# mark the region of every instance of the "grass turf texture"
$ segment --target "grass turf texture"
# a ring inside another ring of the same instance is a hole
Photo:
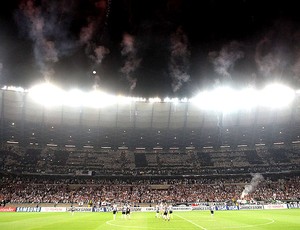
[[[262,210],[258,211],[254,210],[248,211],[216,211],[214,216],[210,215],[209,211],[174,212],[172,220],[166,221],[161,218],[155,218],[155,212],[137,212],[131,214],[131,219],[122,219],[121,213],[116,214],[118,215],[114,221],[112,213],[74,213],[74,215],[68,212],[64,213],[0,213],[0,230],[56,230],[102,230],[106,229],[110,230],[141,229],[145,230],[150,229],[171,229],[175,230],[200,229],[204,230],[231,229],[250,229],[252,230],[267,229],[293,230],[300,229],[300,209],[294,209],[290,210]]]

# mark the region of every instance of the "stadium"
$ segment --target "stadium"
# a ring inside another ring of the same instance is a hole
[[[272,2],[253,0],[217,1],[167,0],[13,0],[0,2],[0,115],[0,230],[7,230],[95,230],[170,229],[174,230],[265,229],[300,230],[300,44],[300,18],[296,1],[276,1]]]
[[[33,212],[53,212],[75,214],[77,219],[86,218],[91,224],[86,229],[95,229],[101,225],[101,229],[136,229],[142,223],[142,229],[166,229],[170,228],[177,229],[179,224],[181,229],[209,229],[230,228],[279,229],[282,216],[275,220],[269,212],[293,211],[287,215],[294,216],[299,207],[299,180],[300,116],[298,109],[299,99],[298,92],[277,84],[268,87],[267,93],[259,93],[259,100],[253,100],[253,91],[251,95],[252,101],[242,96],[244,91],[238,92],[239,96],[228,97],[228,89],[210,93],[205,93],[193,99],[185,99],[133,98],[107,95],[99,91],[91,92],[96,103],[92,104],[87,92],[63,92],[51,85],[43,84],[28,90],[12,87],[3,87],[1,91],[1,189],[2,211]],[[160,218],[155,218],[155,207],[161,203],[171,205],[175,213],[170,222],[182,221],[168,226]],[[225,215],[231,212],[242,212],[241,222],[237,223],[230,217],[222,216],[222,221],[217,219],[219,215]],[[129,222],[123,222],[129,218],[120,214],[124,204],[130,205],[132,215]],[[42,221],[36,227],[40,229],[52,229],[56,222],[56,216],[52,216],[52,226]],[[72,221],[69,228],[83,228],[78,219],[66,220],[64,215],[64,221]],[[208,212],[213,204],[216,210],[214,220],[207,220]],[[246,100],[248,108],[240,107],[235,98]],[[253,209],[258,213],[253,216],[256,220],[245,216],[249,209]],[[112,220],[112,205],[116,205],[119,214]],[[300,225],[292,220],[288,224],[291,229],[297,229]],[[215,95],[227,100],[214,105]],[[103,221],[95,221],[95,213],[102,213]],[[26,215],[20,219],[20,224],[31,218]],[[11,229],[12,225],[2,222],[4,229]],[[278,91],[282,92],[279,99],[276,95]],[[205,107],[208,100],[210,107]],[[93,213],[89,216],[85,216],[88,212]]]

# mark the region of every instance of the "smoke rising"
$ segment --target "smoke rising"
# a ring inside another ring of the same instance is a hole
[[[172,79],[172,88],[173,92],[177,92],[182,86],[182,85],[190,80],[190,75],[188,74],[189,64],[190,52],[188,48],[188,38],[180,26],[173,35],[172,33],[170,40],[171,44],[170,49],[171,54],[169,66],[170,75]]]
[[[125,75],[126,79],[129,83],[130,87],[130,92],[133,91],[136,86],[137,82],[137,79],[132,76],[133,72],[139,67],[141,60],[141,59],[137,57],[137,53],[134,36],[131,35],[127,33],[123,34],[123,39],[121,43],[121,48],[122,46],[121,53],[122,55],[125,59],[124,65],[122,66],[121,71]]]
[[[81,45],[85,46],[85,52],[87,56],[93,61],[92,68],[93,70],[97,68],[97,66],[101,64],[103,59],[106,55],[110,53],[109,49],[102,45],[98,45],[101,41],[96,40],[96,36],[98,33],[103,34],[103,31],[99,31],[99,28],[103,28],[109,13],[109,4],[104,0],[100,0],[93,3],[96,11],[96,15],[89,15],[87,19],[87,25],[81,28],[79,41],[80,40]],[[98,88],[100,85],[100,77],[98,74],[94,74],[94,83],[93,88]]]
[[[105,0],[99,0],[94,3],[95,13],[94,15],[88,15],[87,20],[87,25],[81,28],[80,35],[80,41],[82,44],[89,45],[92,40],[93,39],[95,34],[97,33],[99,28],[103,28],[101,25],[105,23],[108,16],[109,10],[108,12],[109,5],[107,5],[107,1]]]
[[[60,55],[67,55],[74,48],[74,44],[68,36],[66,27],[69,25],[70,20],[68,15],[72,10],[72,5],[69,0],[67,8],[67,1],[41,1],[40,5],[36,5],[34,0],[23,0],[19,5],[19,10],[16,15],[16,20],[21,30],[25,31],[25,32],[33,42],[33,51],[36,62],[45,80],[49,81],[51,77],[54,73],[53,64],[59,61]]]
[[[97,74],[95,70],[97,67],[97,66],[101,64],[103,59],[106,55],[110,53],[110,50],[107,48],[103,46],[99,46],[94,48],[93,48],[88,57],[93,61],[93,67],[92,65],[93,72],[96,74],[93,74],[94,78],[94,83],[93,88],[96,89],[100,86],[100,78],[99,74]],[[89,46],[91,46],[90,43]],[[88,53],[87,51],[86,53]]]
[[[29,30],[28,32],[31,39],[34,43],[34,55],[41,72],[45,79],[45,80],[49,80],[51,74],[53,71],[53,69],[47,65],[58,61],[58,56],[56,48],[55,50],[55,45],[53,41],[49,40],[45,37],[44,30],[45,23],[44,22],[44,18],[42,14],[42,9],[34,4],[34,0],[22,1],[19,7],[27,20],[27,25]]]
[[[242,199],[247,195],[255,190],[259,184],[261,182],[265,179],[264,178],[261,174],[257,173],[253,174],[252,175],[251,173],[252,177],[250,184],[245,185],[245,187],[241,195],[241,199]]]
[[[277,81],[292,82],[293,85],[300,83],[300,62],[299,41],[300,35],[298,26],[296,26],[292,23],[288,21],[276,21],[271,29],[264,34],[263,34],[261,39],[257,43],[255,49],[255,63],[256,63],[259,75],[268,82],[273,81]]]
[[[36,63],[42,75],[46,81],[49,81],[55,73],[54,69],[55,63],[59,62],[62,56],[67,56],[71,54],[80,47],[85,46],[86,55],[93,61],[93,65],[97,65],[101,63],[105,55],[109,53],[109,50],[103,46],[97,44],[95,37],[100,31],[108,16],[107,6],[109,1],[104,0],[92,1],[90,3],[95,10],[88,14],[94,14],[92,15],[86,15],[87,20],[87,24],[80,29],[78,37],[74,36],[74,31],[71,30],[72,25],[77,8],[75,7],[80,7],[79,1],[69,0],[55,0],[49,1],[43,0],[39,1],[29,0],[22,0],[19,5],[18,11],[15,12],[15,19],[18,24],[20,32],[26,34],[33,43],[33,51]]]
[[[244,52],[239,49],[241,49],[241,45],[238,41],[233,41],[228,44],[222,47],[223,48],[219,51],[221,52],[212,51],[214,52],[209,52],[209,59],[210,61],[213,65],[215,72],[222,76],[224,81],[225,80],[232,80],[231,73],[230,75],[230,71],[234,66],[236,61],[244,57]]]
[[[94,51],[95,53],[95,54],[94,58],[96,63],[99,64],[101,63],[103,58],[104,58],[104,56],[110,53],[109,49],[103,46],[99,46],[97,47],[96,47]]]
[[[257,65],[260,72],[264,78],[273,78],[279,75],[280,71],[280,67],[282,62],[280,55],[277,54],[275,50],[268,50],[268,46],[269,48],[271,44],[271,41],[267,38],[263,38],[262,40],[258,42],[256,49],[255,60]]]

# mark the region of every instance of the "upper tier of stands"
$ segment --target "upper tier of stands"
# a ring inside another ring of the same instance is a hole
[[[111,150],[103,150],[99,151],[91,150],[62,149],[48,148],[23,148],[16,146],[4,146],[0,151],[0,171],[5,172],[28,174],[30,173],[47,174],[82,175],[201,175],[224,174],[234,174],[260,172],[297,172],[300,168],[300,149],[296,148],[286,148],[270,149],[263,147],[252,149],[220,150],[209,150],[201,151],[191,150],[181,151],[177,150],[165,152],[160,150],[146,152],[145,150],[136,151],[120,150],[115,151]]]

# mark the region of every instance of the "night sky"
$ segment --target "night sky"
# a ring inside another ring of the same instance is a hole
[[[28,88],[35,84],[47,81],[66,89],[79,88],[87,91],[96,88],[110,93],[146,97],[189,97],[201,90],[223,85],[230,85],[237,88],[249,86],[261,87],[269,82],[278,81],[296,88],[300,88],[300,15],[296,1],[220,0],[69,0],[21,0],[0,1],[0,85],[13,85]]]

